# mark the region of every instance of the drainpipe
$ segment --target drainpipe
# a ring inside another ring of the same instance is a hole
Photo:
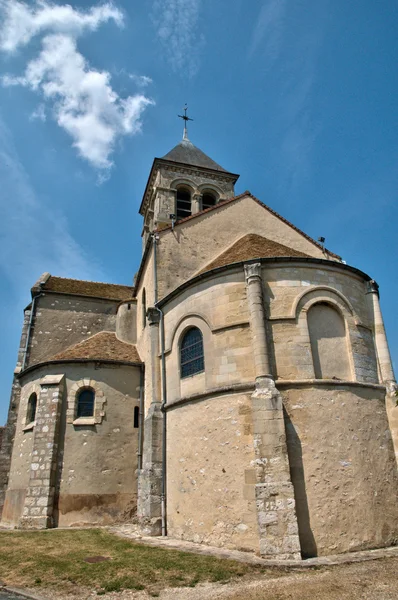
[[[162,529],[162,536],[167,536],[167,522],[166,499],[166,458],[167,446],[166,442],[167,428],[167,414],[165,410],[165,406],[167,402],[166,368],[165,359],[165,339],[164,316],[163,312],[159,307],[155,306],[160,315],[160,326],[161,348],[161,361],[162,383],[162,397],[161,410],[163,414],[162,457],[162,473],[161,496],[161,507]]]
[[[144,365],[141,365],[140,372],[140,386],[139,409],[139,420],[138,443],[138,471],[142,470],[142,461],[143,439],[143,425],[144,403]]]
[[[162,310],[157,306],[158,298],[157,260],[157,242],[159,238],[158,234],[154,233],[152,234],[154,253],[154,306],[160,316],[160,332],[161,354],[162,391],[162,397],[161,410],[163,414],[162,457],[162,470],[161,493],[161,523],[162,535],[163,537],[167,536],[167,522],[166,499],[166,460],[167,446],[166,442],[167,428],[167,424],[165,406],[167,402],[166,368],[165,357],[165,338],[164,315]]]

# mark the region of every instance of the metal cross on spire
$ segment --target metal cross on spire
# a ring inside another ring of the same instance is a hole
[[[178,115],[178,117],[184,120],[184,127],[183,138],[184,140],[188,140],[188,136],[187,123],[189,121],[193,121],[193,119],[192,119],[187,116],[187,113],[188,107],[186,103],[183,109],[184,113],[184,115]]]

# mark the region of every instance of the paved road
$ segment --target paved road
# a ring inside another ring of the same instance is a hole
[[[13,594],[0,589],[0,600],[21,600],[22,596]]]

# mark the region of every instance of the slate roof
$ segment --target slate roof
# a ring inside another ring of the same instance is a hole
[[[161,158],[164,160],[210,169],[227,173],[228,172],[224,169],[188,140],[184,139],[179,143],[173,149]]]
[[[80,359],[91,360],[109,360],[136,363],[142,363],[135,345],[129,344],[121,341],[116,337],[115,333],[109,332],[101,332],[77,344],[70,347],[51,358],[51,361],[62,360],[76,360]]]
[[[272,257],[309,257],[309,255],[293,249],[264,237],[254,234],[248,234],[240,239],[224,252],[204,268],[198,274],[214,269],[218,267],[225,266],[237,262],[245,261],[257,258]]]
[[[50,291],[82,296],[93,297],[98,297],[106,299],[123,300],[130,298],[134,295],[134,287],[122,285],[88,281],[72,279],[50,276],[41,288],[44,291]]]

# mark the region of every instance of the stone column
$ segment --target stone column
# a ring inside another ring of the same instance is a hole
[[[161,410],[161,397],[160,386],[161,382],[159,348],[159,331],[160,313],[154,308],[149,308],[147,313],[150,330],[151,363],[146,371],[152,377],[152,395],[150,408],[144,422],[143,443],[143,456],[142,469],[138,474],[138,496],[137,517],[146,535],[161,536],[161,493],[162,471],[162,438],[163,430],[162,425],[164,416]]]
[[[261,268],[261,263],[249,264],[244,265],[251,326],[256,378],[261,377],[272,377],[271,374],[268,345],[267,341],[265,311],[264,306],[262,289]]]
[[[192,199],[192,214],[195,214],[201,211],[202,194],[193,194]]]
[[[374,335],[376,351],[381,379],[386,388],[386,409],[393,442],[396,459],[398,464],[398,418],[397,393],[398,387],[395,378],[384,325],[379,299],[379,287],[375,280],[371,280],[368,285],[368,295],[373,313],[374,325]]]
[[[47,375],[40,381],[41,389],[36,415],[29,486],[26,495],[22,518],[19,523],[20,527],[24,529],[39,529],[48,528],[54,526],[53,517],[54,501],[57,472],[57,463],[59,442],[58,438],[64,388],[64,375]]]
[[[379,287],[376,281],[372,280],[369,282],[368,293],[373,311],[374,325],[374,331],[375,343],[380,371],[382,382],[388,386],[395,383],[395,378],[387,340],[386,334],[379,301]]]
[[[260,553],[264,558],[300,559],[300,547],[293,486],[291,482],[286,440],[282,398],[270,373],[270,365],[265,312],[262,292],[261,263],[245,265],[245,272],[249,307],[256,377],[256,389],[252,396],[253,436],[254,441],[256,478],[255,491],[260,542]]]

